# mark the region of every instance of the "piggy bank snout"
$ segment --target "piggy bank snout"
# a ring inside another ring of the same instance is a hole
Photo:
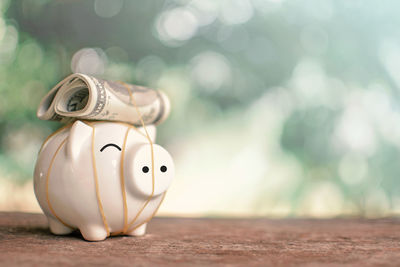
[[[133,148],[128,152],[124,167],[128,175],[126,177],[128,186],[133,192],[148,196],[152,195],[156,196],[166,191],[170,185],[174,176],[174,166],[172,158],[168,152],[159,145],[153,144],[153,162],[152,159],[151,146],[148,144],[142,144]],[[154,186],[153,184],[152,165],[154,162]]]

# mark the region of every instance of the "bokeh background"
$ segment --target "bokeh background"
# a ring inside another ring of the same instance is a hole
[[[0,0],[0,210],[40,211],[33,194],[32,175],[37,153],[45,137],[59,127],[58,123],[38,120],[35,115],[40,99],[59,81],[73,71],[163,89],[171,97],[172,115],[159,129],[158,142],[167,148],[175,159],[177,175],[159,214],[190,216],[312,216],[316,217],[353,216],[379,217],[400,214],[400,30],[399,1],[345,0],[311,0],[297,1],[275,0],[98,0],[92,1]]]

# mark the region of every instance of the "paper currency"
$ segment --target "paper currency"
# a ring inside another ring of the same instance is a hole
[[[120,121],[129,123],[141,127],[140,114],[145,124],[159,124],[165,120],[169,115],[170,107],[169,99],[163,92],[140,86],[123,83],[104,80],[87,75],[76,73],[67,77],[50,90],[49,92],[42,100],[37,111],[38,118],[44,120],[53,120],[66,123],[78,119],[97,120]]]

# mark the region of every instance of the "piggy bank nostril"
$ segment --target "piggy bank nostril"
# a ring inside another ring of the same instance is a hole
[[[149,171],[149,167],[145,166],[142,168],[143,173],[148,173]]]
[[[160,167],[161,172],[166,172],[167,171],[167,167],[164,165]]]

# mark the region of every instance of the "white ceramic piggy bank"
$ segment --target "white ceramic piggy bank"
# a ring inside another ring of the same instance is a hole
[[[170,184],[174,175],[174,167],[172,159],[168,152],[159,145],[153,144],[156,130],[154,125],[146,126],[147,134],[143,128],[135,128],[127,124],[115,122],[87,122],[78,121],[58,131],[47,139],[39,153],[34,175],[34,186],[36,196],[41,207],[48,219],[51,232],[55,234],[68,234],[78,228],[86,240],[95,241],[103,240],[110,235],[129,235],[138,236],[145,234],[147,222],[153,217],[162,201],[166,191]]]

